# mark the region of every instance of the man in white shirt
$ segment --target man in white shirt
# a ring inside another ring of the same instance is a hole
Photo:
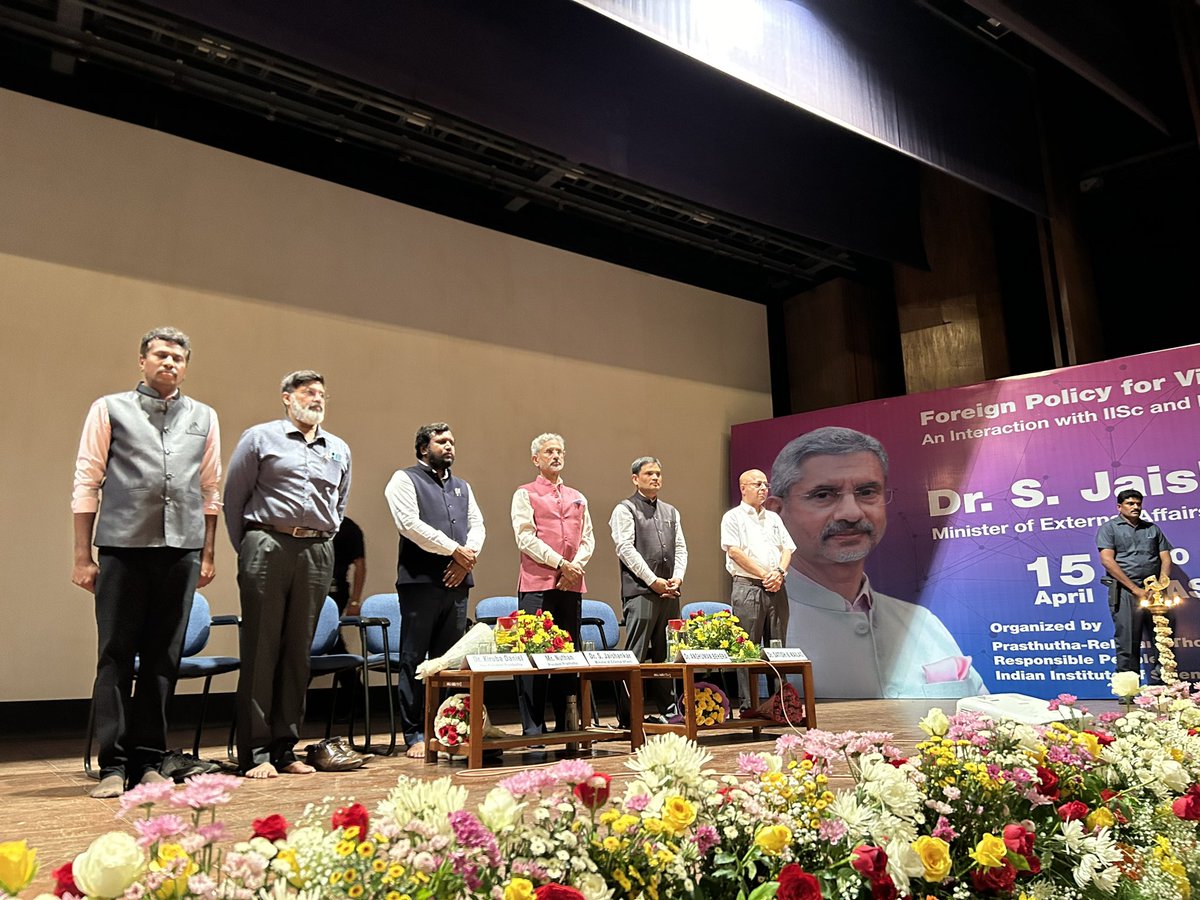
[[[465,632],[468,591],[474,582],[471,574],[485,541],[484,519],[468,484],[449,471],[455,460],[455,438],[445,421],[422,426],[415,435],[415,452],[420,464],[396,471],[384,491],[400,537],[396,585],[401,611],[398,694],[401,724],[409,758],[424,758],[425,691],[415,678],[415,669],[425,658],[443,655]]]
[[[726,568],[733,577],[731,600],[732,611],[753,642],[761,645],[765,633],[782,640],[788,626],[788,606],[785,576],[795,546],[779,515],[763,507],[770,489],[766,475],[761,470],[748,470],[738,477],[742,503],[724,514],[721,524],[721,546],[726,555]],[[747,708],[750,702],[748,677],[744,671],[738,671],[738,682],[741,706]]]
[[[666,629],[670,620],[680,616],[679,600],[687,563],[687,550],[678,510],[658,498],[662,483],[662,468],[658,458],[643,456],[632,462],[631,471],[636,493],[616,504],[609,523],[620,565],[622,603],[627,633],[626,649],[632,651],[641,662],[664,662],[666,653]],[[651,679],[645,692],[661,717],[666,717],[671,705],[670,685],[662,679]]]

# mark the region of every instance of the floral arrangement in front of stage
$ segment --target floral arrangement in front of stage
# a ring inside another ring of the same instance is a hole
[[[497,624],[495,635],[498,652],[529,653],[543,653],[574,652],[574,646],[570,633],[555,625],[552,614],[539,610],[532,614],[519,610],[509,617],[503,617]],[[512,620],[511,626],[505,627],[500,623],[508,619]]]
[[[706,682],[695,682],[696,722],[700,725],[713,725],[725,722],[730,717],[730,705],[727,694],[717,685]]]
[[[512,900],[614,900],[618,898],[728,900],[864,900],[1002,898],[1026,900],[1190,900],[1200,877],[1200,710],[1191,687],[1179,685],[1141,690],[1128,710],[1085,719],[1075,699],[1064,694],[1055,703],[1066,719],[1044,727],[993,721],[971,711],[949,716],[934,708],[920,723],[925,736],[906,757],[887,732],[811,732],[781,736],[770,752],[741,753],[735,773],[715,773],[708,752],[676,734],[652,736],[619,771],[608,773],[579,758],[517,772],[498,782],[477,806],[467,806],[467,791],[447,777],[427,782],[404,776],[372,812],[360,804],[311,806],[294,825],[275,814],[255,821],[252,835],[228,835],[214,816],[239,781],[224,775],[199,775],[180,788],[168,784],[135,787],[120,801],[134,833],[110,832],[56,872],[59,896],[184,898],[265,897]],[[18,841],[0,847],[0,881],[11,895],[23,890],[36,867],[35,852]]]
[[[435,736],[439,743],[446,747],[454,747],[467,743],[470,735],[469,719],[470,713],[470,695],[465,693],[456,693],[446,698],[437,709],[434,724]]]
[[[739,624],[739,619],[726,609],[711,613],[694,612],[684,623],[682,630],[682,646],[692,649],[701,649],[726,650],[733,661],[757,660],[762,656],[758,646],[749,639],[749,635]]]

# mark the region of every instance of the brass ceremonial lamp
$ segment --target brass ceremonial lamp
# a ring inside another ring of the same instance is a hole
[[[1173,597],[1165,597],[1164,593],[1170,584],[1170,580],[1160,576],[1149,576],[1144,579],[1144,586],[1147,593],[1140,601],[1140,606],[1151,613],[1154,626],[1155,638],[1161,680],[1163,684],[1170,685],[1178,682],[1176,660],[1173,651],[1173,638],[1171,625],[1166,616],[1167,612],[1182,603],[1182,598],[1177,594]]]

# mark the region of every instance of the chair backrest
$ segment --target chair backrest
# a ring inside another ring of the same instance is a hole
[[[698,612],[706,614],[710,614],[721,611],[733,612],[730,604],[721,602],[703,601],[697,601],[684,604],[681,609],[681,617],[685,619],[690,618],[694,613]]]
[[[211,623],[211,616],[210,607],[205,597],[197,591],[193,597],[192,606],[183,644],[182,657],[196,656],[206,647],[210,635]]]
[[[484,622],[488,624],[494,624],[499,617],[509,615],[520,608],[520,602],[517,597],[509,596],[496,596],[480,599],[475,609],[474,616],[475,622]],[[527,610],[532,613],[535,610]]]
[[[619,623],[615,612],[609,604],[603,601],[584,598],[582,602],[581,619],[598,619],[602,625],[582,624],[580,637],[581,641],[593,641],[599,649],[615,649],[619,640]]]
[[[387,649],[383,645],[382,629],[375,627],[368,627],[364,630],[365,636],[366,652],[371,655],[386,652],[394,654],[399,652],[402,619],[397,593],[380,593],[368,597],[362,602],[361,615],[366,618],[383,618],[389,621],[387,644]]]
[[[328,654],[333,651],[339,634],[340,615],[336,603],[332,598],[327,596],[322,606],[315,629],[310,651],[310,655],[317,656]]]

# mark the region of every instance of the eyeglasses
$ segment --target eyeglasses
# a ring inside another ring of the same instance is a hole
[[[307,387],[301,387],[293,391],[294,394],[304,397],[311,398],[320,398],[326,400],[330,399],[328,394],[323,389],[315,389]]]
[[[836,506],[844,495],[851,494],[858,505],[864,507],[869,507],[885,505],[892,502],[895,493],[894,489],[873,485],[865,485],[850,491],[836,491],[829,489],[817,489],[801,496],[801,500],[807,505],[819,509],[830,509]]]

